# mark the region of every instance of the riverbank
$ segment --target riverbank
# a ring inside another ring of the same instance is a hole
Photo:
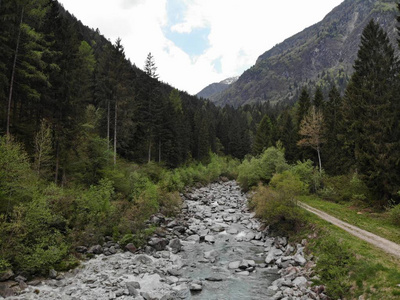
[[[267,230],[247,208],[247,199],[235,182],[231,181],[212,184],[199,189],[195,189],[183,196],[185,200],[181,214],[175,219],[165,221],[161,215],[151,220],[161,226],[150,239],[147,246],[135,253],[117,251],[117,253],[109,256],[102,254],[84,263],[78,269],[62,274],[56,279],[39,281],[27,286],[20,295],[9,299],[64,299],[164,299],[280,299],[288,296],[294,299],[325,299],[322,286],[310,288],[314,265],[313,261],[307,261],[304,251],[305,241],[298,245],[289,245],[287,237],[270,237]]]

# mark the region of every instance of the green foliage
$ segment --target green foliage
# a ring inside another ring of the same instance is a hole
[[[283,151],[274,147],[270,147],[262,153],[262,154],[259,158],[254,157],[244,160],[238,168],[238,177],[237,179],[243,190],[247,190],[253,186],[257,185],[261,181],[268,183],[271,179],[275,173],[279,173],[289,168],[289,167],[285,160]]]
[[[36,179],[31,171],[28,157],[20,144],[4,136],[5,137],[0,137],[0,213],[9,213],[12,211],[12,207],[22,201],[26,201],[32,198],[32,194],[36,188]]]
[[[278,173],[274,175],[270,182],[270,186],[274,189],[282,193],[284,197],[290,200],[296,201],[296,197],[300,195],[304,195],[308,193],[308,185],[301,180],[299,176],[290,171],[285,171],[282,173]]]
[[[367,187],[364,182],[360,179],[358,173],[353,174],[345,175],[329,177],[329,176],[324,177],[323,181],[324,183],[324,188],[318,192],[320,196],[325,199],[330,200],[335,202],[348,201],[358,201],[360,200],[365,201],[371,198],[370,193]]]
[[[390,209],[389,212],[390,219],[392,223],[393,224],[400,227],[400,204],[398,204]]]
[[[256,216],[265,221],[270,227],[274,231],[278,234],[286,235],[290,233],[298,231],[305,223],[304,211],[299,207],[297,205],[293,193],[302,188],[302,186],[297,179],[292,182],[287,178],[280,182],[283,183],[275,189],[259,185],[251,199],[250,206],[255,210]],[[289,192],[281,189],[287,187],[291,188]]]
[[[347,294],[351,286],[349,270],[350,266],[355,263],[353,255],[349,250],[349,246],[334,239],[325,236],[324,240],[320,240],[320,244],[318,246],[318,257],[316,269],[320,278],[320,282],[326,285],[329,296],[335,299],[341,298]]]

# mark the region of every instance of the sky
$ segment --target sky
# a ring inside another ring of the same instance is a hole
[[[120,37],[125,50],[126,57],[139,68],[143,69],[148,52],[152,52],[160,80],[191,94],[195,94],[208,85],[235,76],[239,76],[254,64],[259,56],[287,38],[320,21],[335,7],[344,0],[183,0],[58,0],[67,10],[86,25],[99,31],[113,43]]]

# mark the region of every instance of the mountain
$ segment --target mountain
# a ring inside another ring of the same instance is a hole
[[[285,40],[260,56],[252,67],[243,73],[238,80],[224,91],[213,98],[214,102],[221,106],[228,104],[236,107],[250,103],[269,101],[274,104],[284,101],[293,102],[297,100],[301,87],[307,84],[311,88],[320,85],[325,94],[333,82],[343,91],[353,70],[352,66],[357,55],[362,31],[372,18],[378,22],[388,33],[393,44],[397,43],[396,0],[346,0],[334,9],[320,22]]]
[[[226,79],[218,83],[213,83],[209,85],[196,94],[196,96],[200,98],[211,99],[220,93],[226,90],[232,84],[237,81],[239,77],[233,77]]]

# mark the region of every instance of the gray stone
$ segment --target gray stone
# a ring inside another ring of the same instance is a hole
[[[56,279],[58,274],[57,271],[53,270],[55,269],[50,269],[49,272],[49,277],[52,279]]]
[[[79,246],[75,248],[76,252],[81,253],[86,253],[88,250],[88,248],[84,246]]]
[[[176,254],[177,253],[181,251],[182,247],[182,245],[179,239],[174,239],[169,242],[169,246],[172,250],[172,252]]]
[[[153,263],[153,259],[150,257],[146,255],[142,254],[143,255],[138,255],[134,257],[133,262],[134,263],[140,263],[144,265],[151,265]]]
[[[157,251],[161,251],[165,249],[169,242],[168,239],[162,238],[152,238],[148,241],[148,245],[155,249]]]
[[[300,265],[300,266],[304,266],[306,263],[306,259],[300,254],[296,254],[294,257],[294,261]]]
[[[103,248],[99,245],[95,245],[91,247],[90,247],[88,251],[89,254],[99,254],[103,253]]]
[[[26,282],[27,280],[28,279],[23,276],[19,275],[14,279],[14,280],[19,283],[20,282]]]
[[[307,286],[307,279],[305,277],[301,276],[302,277],[296,277],[298,278],[294,279],[292,283],[296,286],[300,288],[306,288]]]
[[[231,269],[238,269],[240,265],[241,262],[239,261],[236,261],[229,263],[228,268]]]
[[[136,297],[139,296],[139,293],[136,287],[137,286],[137,282],[126,282],[126,286],[129,292],[129,295]]]
[[[189,288],[192,292],[193,291],[197,292],[202,291],[203,287],[201,284],[192,282],[192,283],[189,284]]]
[[[10,269],[8,269],[0,273],[0,282],[6,281],[13,277],[14,275],[13,271]]]
[[[215,237],[211,235],[206,235],[204,239],[205,241],[206,242],[211,243],[215,243]]]
[[[217,258],[219,254],[218,251],[214,250],[212,250],[204,252],[204,257],[207,259],[213,258]]]
[[[126,245],[125,248],[126,250],[132,253],[134,253],[138,250],[137,249],[133,243],[130,243]]]

